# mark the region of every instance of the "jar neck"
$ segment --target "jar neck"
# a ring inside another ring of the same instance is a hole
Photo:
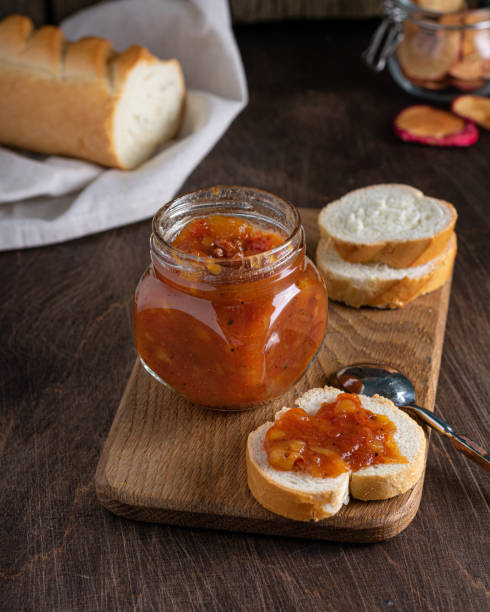
[[[230,186],[216,186],[187,194],[172,201],[157,212],[153,219],[151,243],[151,255],[153,263],[159,268],[210,283],[218,285],[223,284],[245,282],[278,274],[305,254],[305,239],[298,212],[294,206],[285,200],[265,191],[244,187]],[[235,259],[216,258],[205,256],[195,256],[172,247],[173,240],[185,226],[194,219],[207,216],[212,214],[232,215],[261,226],[269,230],[273,229],[284,235],[285,239],[280,245],[268,251]]]

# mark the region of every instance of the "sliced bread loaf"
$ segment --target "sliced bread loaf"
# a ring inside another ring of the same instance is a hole
[[[270,511],[292,519],[303,521],[324,519],[336,514],[349,499],[349,487],[353,497],[363,500],[387,499],[410,489],[423,473],[426,443],[424,433],[417,423],[388,400],[379,396],[370,397],[359,395],[362,406],[374,413],[386,415],[396,426],[395,440],[407,463],[379,464],[343,473],[335,478],[320,478],[301,471],[278,471],[270,465],[264,446],[265,435],[273,423],[265,423],[249,435],[247,445],[247,463],[248,483],[250,490],[259,503]],[[310,414],[316,414],[324,402],[333,402],[341,391],[329,386],[308,391],[296,400],[296,405]],[[289,408],[284,408],[274,416],[277,420]]]
[[[448,202],[424,196],[422,192],[410,186],[398,184],[380,184],[352,191],[336,201],[329,204],[319,213],[319,225],[321,234],[345,261],[356,263],[385,263],[396,268],[407,268],[421,265],[438,256],[445,248],[453,232],[457,217],[454,207]]]
[[[329,241],[321,240],[317,248],[317,265],[326,283],[330,299],[343,302],[352,307],[371,306],[381,308],[399,308],[420,295],[428,293],[439,288],[450,278],[457,249],[456,235],[453,233],[443,252],[433,260],[419,266],[402,269],[392,267],[383,263],[371,263],[363,264],[344,261]]]
[[[185,85],[181,66],[175,58],[167,61],[158,59],[141,46],[133,45],[121,54],[115,52],[108,40],[89,36],[75,42],[65,41],[62,30],[53,26],[45,26],[35,31],[32,21],[26,17],[12,15],[0,22],[0,95],[3,110],[0,114],[0,142],[9,145],[42,153],[72,156],[123,169],[133,168],[149,157],[159,143],[167,142],[177,134],[183,118],[185,94]]]

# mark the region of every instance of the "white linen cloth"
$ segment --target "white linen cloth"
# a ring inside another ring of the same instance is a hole
[[[166,59],[177,57],[182,65],[188,90],[186,110],[182,128],[177,139],[159,148],[148,161],[132,171],[105,169],[95,164],[62,157],[36,155],[0,147],[0,250],[31,247],[60,242],[120,226],[153,216],[154,212],[174,196],[186,178],[215,144],[248,101],[246,80],[240,56],[233,34],[226,0],[124,0],[99,5],[80,12],[60,24],[67,38],[73,40],[90,34],[110,39],[119,52],[134,44],[141,44],[156,56]]]

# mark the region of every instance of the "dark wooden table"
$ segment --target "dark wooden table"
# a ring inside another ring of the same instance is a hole
[[[0,606],[2,610],[324,610],[488,610],[489,477],[436,435],[432,437],[424,495],[418,516],[405,532],[391,541],[374,545],[349,545],[142,524],[118,518],[103,509],[95,497],[93,478],[99,454],[135,358],[131,328],[132,291],[148,261],[149,221],[56,246],[0,254],[1,332],[0,367],[1,537]],[[378,182],[402,182],[415,185],[428,194],[454,202],[459,212],[459,244],[436,407],[456,428],[483,444],[488,444],[489,354],[490,133],[469,150],[441,150],[404,144],[392,137],[391,121],[396,112],[413,101],[385,75],[373,75],[358,60],[375,24],[331,21],[243,26],[235,30],[249,79],[250,105],[182,187],[182,191],[216,183],[248,184],[271,190],[302,206],[319,207],[350,189]]]

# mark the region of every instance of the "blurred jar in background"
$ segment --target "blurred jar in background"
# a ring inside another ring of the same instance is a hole
[[[378,72],[387,66],[395,81],[406,91],[416,96],[442,102],[448,102],[462,93],[481,95],[490,95],[490,9],[467,9],[443,13],[435,11],[435,7],[457,8],[466,4],[460,0],[419,0],[420,6],[407,0],[396,0],[383,3],[383,9],[386,17],[374,35],[370,46],[364,56],[368,64]]]

